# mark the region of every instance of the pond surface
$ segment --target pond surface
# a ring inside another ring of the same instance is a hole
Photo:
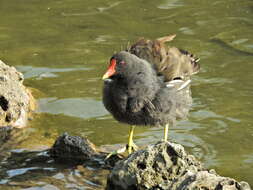
[[[171,44],[188,50],[201,58],[201,72],[194,77],[192,87],[194,103],[188,120],[179,121],[176,126],[170,128],[169,137],[171,141],[184,145],[187,151],[199,158],[208,168],[214,168],[220,175],[232,177],[240,181],[247,181],[253,186],[253,82],[253,0],[240,1],[236,0],[159,0],[155,1],[137,0],[99,0],[86,1],[82,0],[29,0],[25,1],[15,0],[0,0],[0,59],[7,63],[16,67],[23,72],[26,79],[24,84],[35,89],[34,94],[38,101],[39,107],[28,127],[20,131],[4,146],[12,152],[6,152],[6,156],[0,163],[0,189],[27,189],[31,190],[44,189],[104,189],[107,172],[91,167],[71,166],[53,164],[51,160],[46,159],[44,163],[33,161],[31,165],[28,160],[23,159],[24,154],[37,155],[31,150],[40,150],[50,147],[56,138],[64,132],[74,135],[87,137],[98,146],[108,145],[115,147],[122,145],[127,141],[129,127],[115,121],[104,108],[101,101],[102,82],[101,78],[106,69],[110,56],[142,36],[154,38],[176,33],[177,37]],[[137,145],[145,145],[154,143],[163,136],[163,128],[137,127],[134,138]]]

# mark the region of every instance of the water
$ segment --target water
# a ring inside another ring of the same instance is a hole
[[[5,156],[0,165],[0,189],[8,189],[92,189],[103,189],[107,172],[92,167],[68,166],[54,163],[47,155],[37,155],[33,150],[42,150],[51,146],[57,136],[66,131],[71,134],[87,137],[98,146],[111,145],[115,147],[127,141],[128,126],[116,122],[103,107],[101,102],[102,76],[105,71],[110,57],[114,52],[126,47],[128,42],[132,42],[142,36],[153,38],[175,33],[177,37],[171,44],[188,50],[201,58],[201,72],[194,78],[192,88],[194,100],[194,104],[188,120],[178,122],[176,126],[170,128],[169,137],[171,141],[183,144],[189,152],[197,157],[209,168],[215,168],[220,175],[232,177],[240,181],[248,181],[253,187],[253,128],[252,83],[253,41],[252,37],[253,29],[253,2],[249,0],[242,1],[232,0],[216,1],[199,0],[189,1],[183,0],[133,1],[118,1],[114,0],[98,1],[69,0],[42,1],[36,0],[22,1],[14,0],[10,1],[0,0],[0,59],[7,63],[16,67],[25,74],[25,84],[35,89],[34,94],[38,101],[39,107],[27,128],[17,132],[11,140],[4,146],[12,152],[5,152]],[[157,128],[137,127],[135,134],[135,144],[144,145],[154,143],[163,136],[163,128]],[[44,159],[44,163],[36,161],[37,157]],[[36,158],[31,160],[26,157],[30,155]]]

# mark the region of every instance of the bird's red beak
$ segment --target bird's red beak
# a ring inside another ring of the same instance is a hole
[[[102,79],[104,80],[110,77],[115,74],[116,70],[115,71],[116,63],[116,59],[111,59],[109,68],[108,68],[107,72],[103,75]]]

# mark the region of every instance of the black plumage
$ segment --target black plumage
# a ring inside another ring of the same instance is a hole
[[[192,102],[190,87],[191,75],[196,74],[199,70],[198,60],[192,54],[187,51],[172,47],[166,46],[165,42],[171,41],[176,35],[172,35],[153,40],[147,40],[143,38],[139,40],[125,51],[119,52],[112,56],[108,70],[103,77],[104,81],[103,96],[103,102],[105,107],[114,117],[118,121],[132,125],[165,126],[164,136],[164,140],[167,141],[168,129],[168,124],[173,124],[176,119],[185,118],[189,112]],[[136,146],[133,142],[133,127],[131,127],[128,144],[128,152],[131,153]],[[123,151],[121,150],[116,153]]]
[[[174,122],[176,118],[184,118],[187,114],[192,102],[191,93],[189,87],[189,85],[182,89],[178,90],[184,81],[179,80],[174,83],[165,82],[164,76],[158,74],[152,65],[145,60],[141,59],[125,50],[114,55],[111,59],[116,59],[117,63],[116,68],[116,74],[104,81],[103,102],[107,110],[114,116],[116,120],[133,125],[164,125],[168,123]]]

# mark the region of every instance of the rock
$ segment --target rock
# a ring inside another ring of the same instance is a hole
[[[34,104],[34,100],[32,97],[31,93],[25,87],[23,84],[24,77],[23,77],[22,73],[18,72],[14,67],[11,67],[7,65],[0,60],[0,127],[3,128],[4,126],[15,127],[23,127],[26,125],[28,114],[31,110]]]
[[[177,144],[165,142],[160,142],[156,144],[148,146],[145,150],[138,151],[130,155],[127,159],[117,162],[115,166],[108,177],[106,190],[111,190],[184,190],[188,190],[192,189],[197,190],[203,189],[204,190],[250,190],[249,185],[245,182],[238,183],[233,179],[225,177],[221,177],[212,170],[209,171],[204,169],[200,162],[195,159],[194,156],[187,154],[182,146]]]
[[[52,147],[49,151],[50,156],[56,160],[60,162],[65,162],[80,163],[87,164],[89,161],[89,164],[92,163],[96,165],[101,168],[105,168],[108,169],[113,167],[117,161],[118,161],[122,158],[115,155],[106,160],[105,159],[108,154],[108,152],[106,152],[102,151],[95,147],[95,145],[88,140],[88,139],[77,136],[71,136],[67,134],[69,133],[65,133],[60,136],[57,139]]]
[[[71,136],[65,133],[56,140],[53,146],[49,151],[49,155],[57,161],[75,164],[81,164],[84,166],[91,166],[100,169],[107,169],[112,170],[108,177],[106,189],[109,190],[250,190],[249,184],[245,182],[238,182],[231,178],[219,176],[214,170],[206,170],[198,160],[194,156],[187,154],[182,145],[166,142],[159,142],[155,145],[151,145],[142,150],[135,152],[125,159],[115,156],[110,157],[106,162],[105,159],[109,152],[102,152],[93,144],[87,139],[76,136]]]
[[[66,133],[64,133],[64,134],[59,137],[58,137],[53,146],[50,150],[49,152],[52,157],[59,160],[63,160],[67,161],[71,160],[77,162],[79,162],[89,160],[96,155],[97,155],[97,151],[94,145],[87,139],[82,138],[78,136],[71,136]]]

